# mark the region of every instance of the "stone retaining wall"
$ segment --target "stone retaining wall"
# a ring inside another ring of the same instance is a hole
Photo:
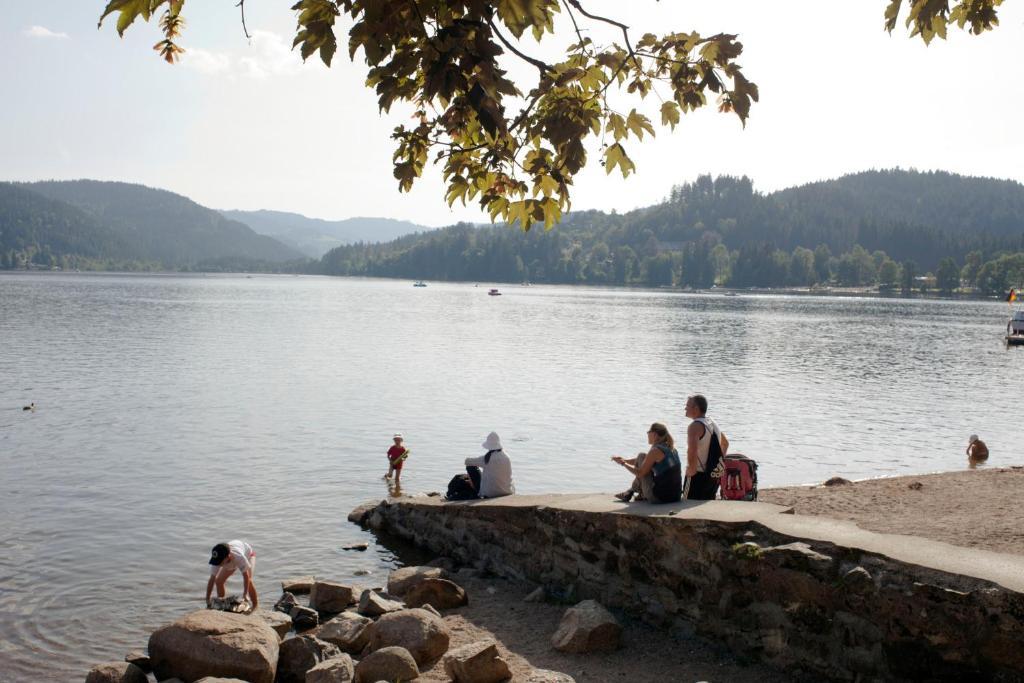
[[[696,628],[697,633],[724,641],[740,657],[763,660],[782,668],[797,668],[835,680],[959,680],[1024,681],[1024,594],[982,579],[932,569],[834,543],[782,534],[761,521],[734,521],[573,509],[569,506],[480,503],[443,504],[432,498],[389,501],[355,512],[352,519],[409,540],[436,553],[511,578],[532,580],[559,592],[573,589],[576,599],[590,598],[668,627]]]

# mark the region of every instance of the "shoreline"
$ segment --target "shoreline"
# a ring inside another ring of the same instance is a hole
[[[625,285],[601,283],[556,283],[540,282],[486,281],[486,283],[509,287],[567,287],[714,296],[795,296],[825,298],[861,298],[903,300],[983,302],[998,302],[1004,299],[999,295],[987,295],[979,293],[968,293],[945,295],[936,292],[918,293],[905,293],[899,290],[882,291],[877,288],[853,287],[833,287],[811,288],[802,287],[746,288],[717,287],[705,289],[698,289],[675,287],[653,287],[642,285]],[[353,275],[340,275],[287,271],[221,271],[147,270],[129,271],[107,270],[42,270],[4,269],[0,274],[39,275],[120,275],[147,276],[285,276],[316,277],[394,282],[411,281],[415,278]],[[429,283],[454,284],[480,284],[475,280],[453,280],[425,279]]]

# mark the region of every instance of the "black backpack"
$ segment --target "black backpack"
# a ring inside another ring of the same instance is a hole
[[[468,474],[461,474],[453,477],[449,483],[445,498],[450,501],[461,500],[469,500],[478,498],[478,494],[472,485]]]

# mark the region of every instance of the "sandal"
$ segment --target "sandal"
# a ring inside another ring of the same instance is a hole
[[[626,503],[630,502],[635,492],[631,489],[620,493],[614,494],[614,497],[619,500]]]

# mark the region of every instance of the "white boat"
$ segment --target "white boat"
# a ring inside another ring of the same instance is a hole
[[[490,296],[500,296],[501,292],[496,288],[490,288],[488,292],[489,297]]]
[[[413,286],[416,287],[427,287],[427,285],[424,281],[420,280],[414,282]]]
[[[1024,307],[1015,311],[1007,324],[1006,339],[1007,344],[1012,345],[1024,345]]]

